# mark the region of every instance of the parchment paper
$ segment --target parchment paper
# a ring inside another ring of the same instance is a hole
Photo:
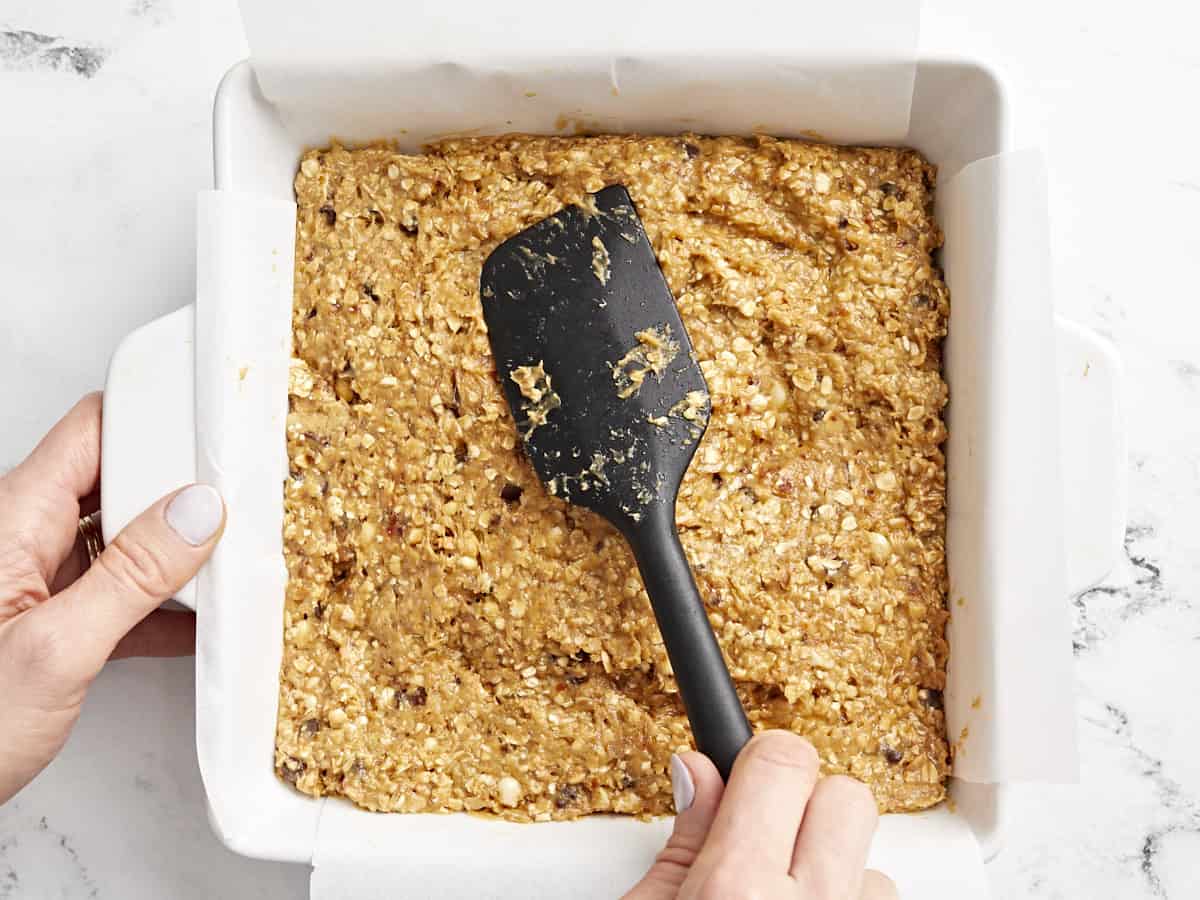
[[[331,3],[242,0],[243,18],[255,68],[265,96],[282,110],[285,122],[308,144],[322,144],[332,135],[361,141],[394,136],[410,149],[446,132],[569,131],[581,124],[594,130],[796,134],[813,126],[832,141],[897,142],[907,133],[919,15],[917,0],[877,0],[855,3],[781,3],[774,0],[667,2],[615,0],[599,5],[532,0],[503,4],[476,1],[387,3],[353,0]],[[759,86],[753,93],[741,89],[749,78]]]

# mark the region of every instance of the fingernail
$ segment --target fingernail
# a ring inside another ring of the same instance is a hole
[[[690,771],[678,755],[672,754],[670,761],[670,772],[675,809],[677,814],[685,812],[693,804],[695,796],[695,787]]]
[[[207,542],[220,527],[223,514],[223,505],[219,494],[213,487],[203,484],[194,484],[177,493],[170,501],[165,510],[165,518],[169,526],[184,540],[193,546],[198,546]]]

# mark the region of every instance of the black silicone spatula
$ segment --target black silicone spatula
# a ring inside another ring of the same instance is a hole
[[[725,778],[751,731],[698,592],[675,527],[677,489],[709,421],[709,392],[670,292],[627,190],[616,184],[590,196],[591,207],[569,206],[502,243],[487,259],[482,270],[481,299],[497,370],[528,456],[547,489],[560,498],[602,514],[624,535],[633,550],[655,613],[699,750],[709,756]]]

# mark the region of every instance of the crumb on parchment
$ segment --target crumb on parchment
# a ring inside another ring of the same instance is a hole
[[[913,151],[687,135],[682,137],[509,137],[450,139],[415,157],[381,147],[306,152],[294,182],[298,204],[283,536],[287,570],[275,763],[280,777],[306,795],[341,795],[368,809],[398,812],[482,811],[518,821],[546,821],[603,812],[650,816],[672,812],[668,756],[692,743],[687,721],[633,557],[610,524],[544,491],[525,457],[491,357],[478,294],[482,261],[502,240],[611,183],[628,187],[688,332],[711,396],[710,422],[680,489],[676,520],[712,624],[754,728],[790,728],[815,743],[825,772],[852,774],[870,785],[883,811],[919,810],[943,799],[949,763],[942,695],[946,683],[944,385],[939,371],[950,300],[932,255],[942,238],[932,215],[934,170]]]

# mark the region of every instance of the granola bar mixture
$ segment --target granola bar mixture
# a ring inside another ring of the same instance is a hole
[[[672,674],[631,554],[610,525],[547,494],[526,460],[493,368],[478,297],[481,264],[498,242],[607,184],[626,184],[643,219],[712,391],[712,420],[680,492],[677,521],[711,619],[755,729],[789,728],[815,743],[828,773],[849,773],[869,783],[884,811],[918,810],[942,800],[950,761],[940,700],[945,678],[944,438],[940,343],[948,323],[948,294],[930,255],[942,240],[931,211],[935,170],[911,150],[843,148],[765,138],[508,136],[445,141],[419,156],[337,146],[304,155],[295,183],[298,213],[284,538],[288,571],[276,762],[280,776],[308,795],[338,794],[374,811],[485,811],[520,821],[568,818],[601,811],[651,816],[672,812],[667,756],[691,740]]]

